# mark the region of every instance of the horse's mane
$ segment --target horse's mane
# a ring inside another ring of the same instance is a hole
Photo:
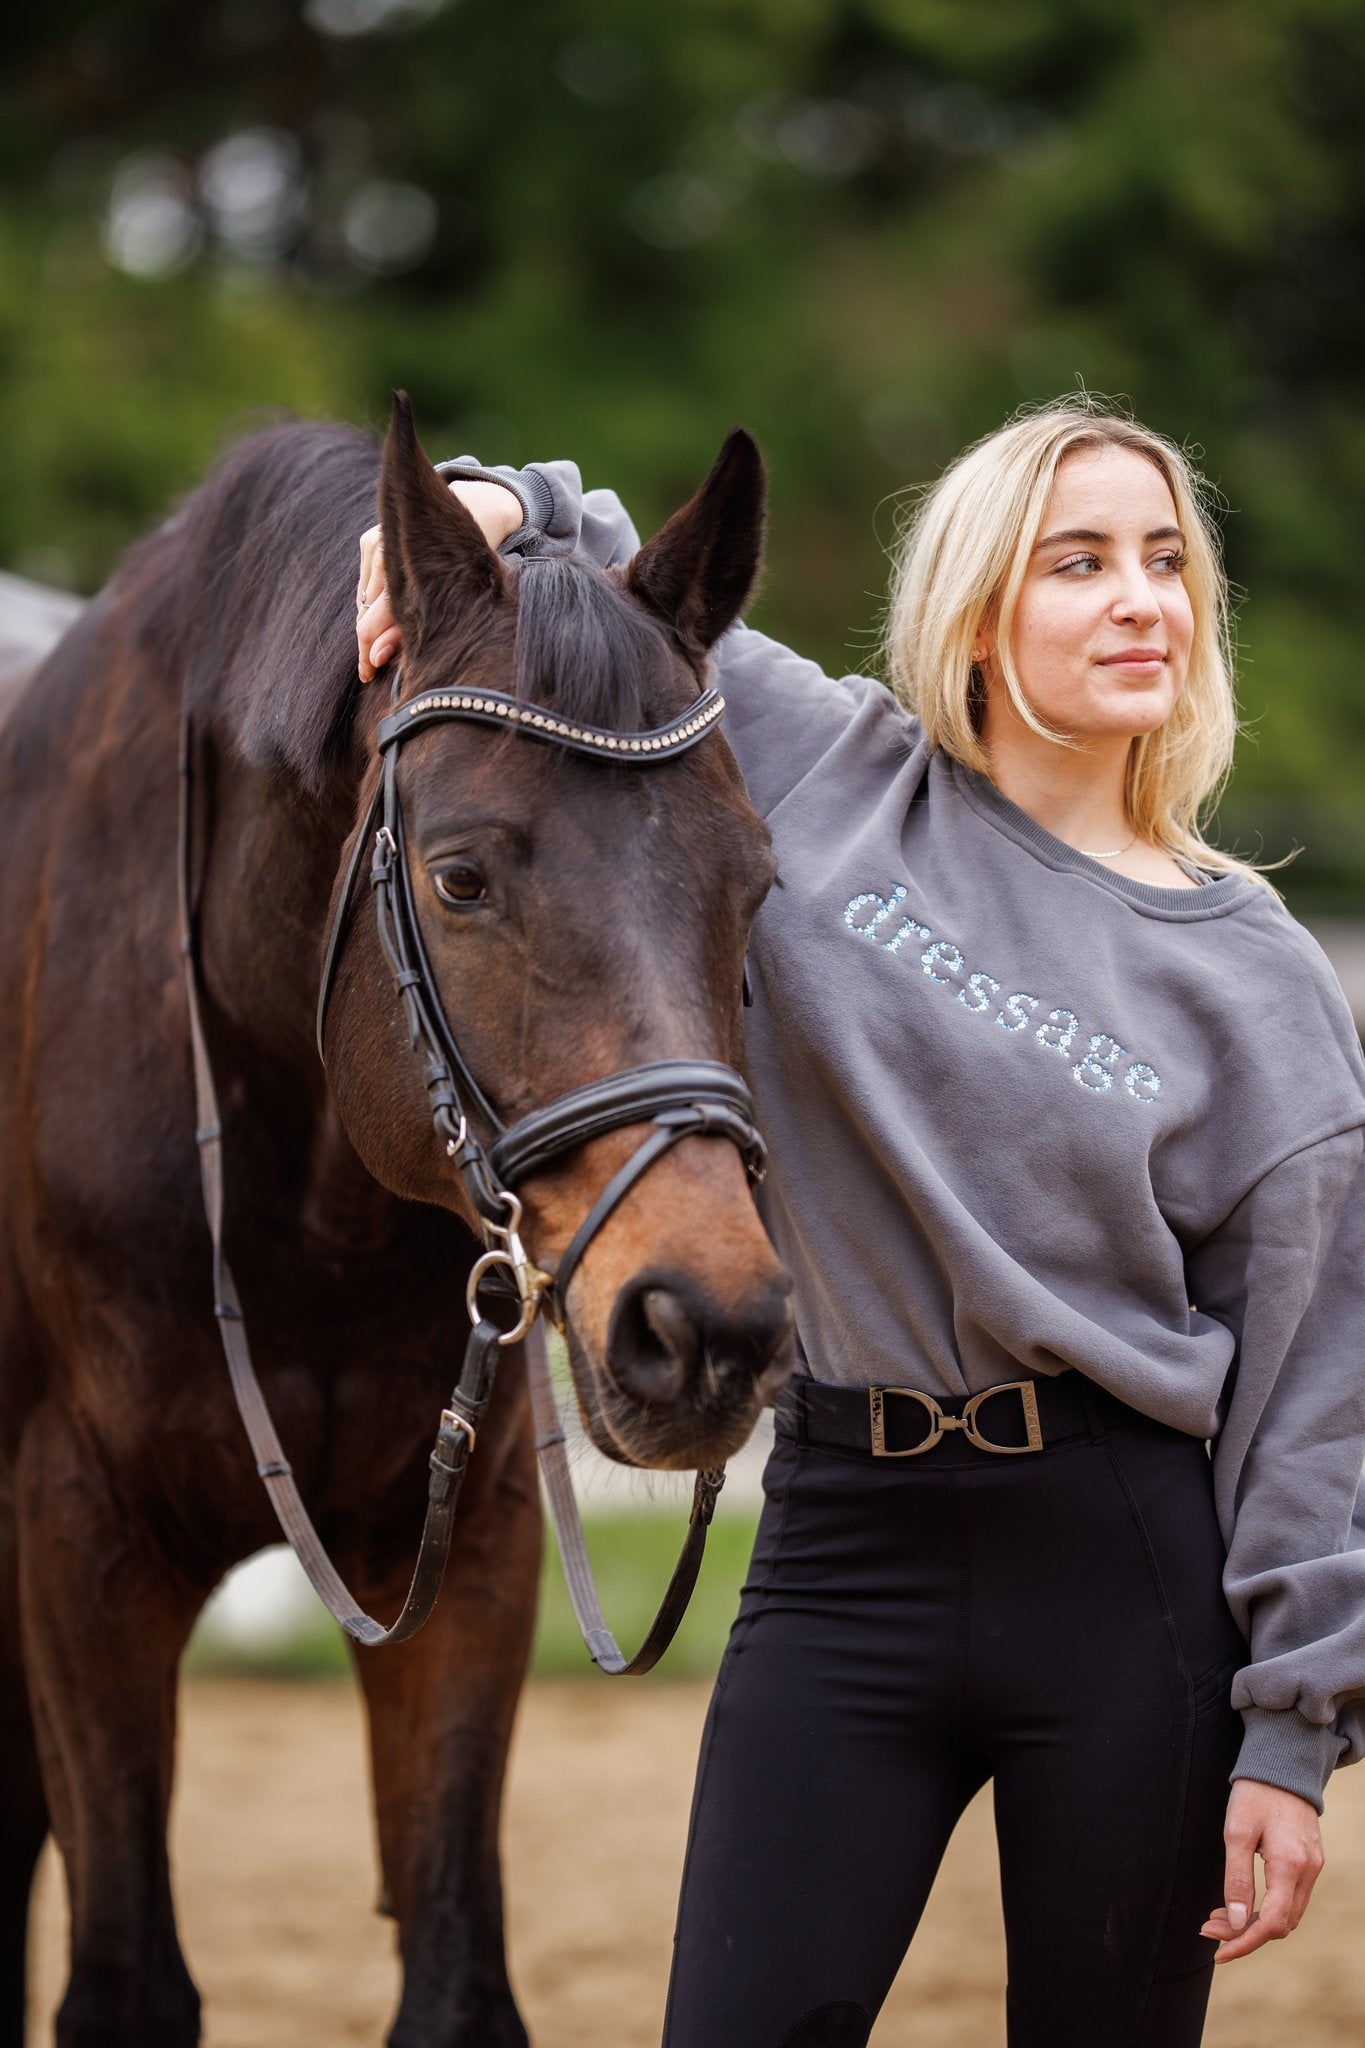
[[[230,448],[175,517],[135,553],[126,572],[127,600],[145,643],[184,680],[186,702],[197,724],[224,732],[248,763],[286,772],[311,794],[319,794],[346,755],[361,694],[356,667],[353,603],[360,533],[375,521],[380,448],[371,437],[347,427],[291,421],[259,431]],[[526,561],[517,578],[516,693],[575,720],[621,729],[640,729],[677,710],[677,652],[665,629],[627,596],[616,579],[585,560],[557,556]],[[451,641],[452,663],[469,652]]]
[[[195,723],[225,731],[248,762],[283,768],[316,793],[345,749],[361,688],[356,669],[353,604],[360,532],[375,521],[379,449],[373,438],[345,427],[291,421],[254,434],[229,449],[177,515],[148,545],[156,575],[142,619],[144,637],[181,677]]]

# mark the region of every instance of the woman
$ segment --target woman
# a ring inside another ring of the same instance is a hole
[[[1183,2048],[1200,2041],[1212,1970],[1296,1926],[1322,1862],[1317,1818],[1327,1775],[1365,1741],[1365,1545],[1352,1524],[1365,1447],[1363,1067],[1350,1016],[1324,959],[1257,874],[1203,842],[1197,816],[1228,767],[1235,725],[1218,549],[1187,462],[1168,442],[1088,401],[1066,401],[1014,421],[963,455],[924,497],[900,554],[887,638],[895,695],[860,677],[835,681],[764,637],[737,627],[715,657],[732,745],[774,837],[782,875],[753,931],[748,1066],[772,1154],[766,1218],[793,1276],[807,1373],[780,1402],[758,1543],[704,1737],[669,1997],[668,2048],[855,2048],[867,2041],[957,1818],[982,1782],[993,1778],[1006,1916],[1012,2048]],[[628,558],[636,536],[610,493],[580,494],[571,464],[482,473],[465,463],[458,489],[509,553],[584,548],[605,563]],[[363,675],[395,651],[374,535],[366,537],[359,600]]]

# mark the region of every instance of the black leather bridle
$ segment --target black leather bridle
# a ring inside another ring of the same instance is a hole
[[[356,841],[328,935],[317,1010],[317,1045],[323,1058],[325,1024],[361,863],[368,846],[379,935],[424,1075],[435,1133],[462,1180],[487,1246],[472,1286],[494,1265],[503,1264],[516,1286],[525,1325],[508,1334],[508,1343],[525,1334],[540,1304],[562,1328],[571,1279],[592,1237],[648,1168],[685,1137],[722,1136],[738,1146],[753,1179],[761,1178],[765,1153],[746,1084],[736,1071],[718,1062],[669,1060],[640,1065],[574,1090],[506,1128],[461,1054],[432,973],[413,893],[396,769],[405,740],[440,723],[469,722],[490,725],[548,742],[596,760],[639,767],[657,766],[691,749],[717,725],[725,706],[718,692],[708,688],[677,720],[643,733],[618,733],[557,718],[549,711],[491,690],[441,690],[417,695],[380,722],[377,739],[384,769]],[[578,1147],[614,1129],[648,1121],[655,1128],[598,1195],[550,1277],[517,1252],[518,1187]]]
[[[506,1128],[463,1058],[430,967],[412,887],[396,768],[404,740],[439,723],[466,722],[498,727],[618,766],[652,768],[688,751],[717,726],[725,704],[708,688],[676,720],[645,732],[619,733],[568,720],[497,691],[457,688],[423,693],[398,706],[378,727],[381,779],[357,832],[329,931],[317,1006],[319,1053],[362,864],[368,850],[379,936],[423,1071],[436,1138],[459,1173],[486,1248],[468,1277],[467,1299],[472,1328],[459,1379],[443,1412],[431,1459],[427,1516],[409,1594],[397,1620],[387,1628],[364,1613],[332,1567],[295,1486],[251,1362],[238,1297],[223,1249],[222,1124],[201,1020],[192,874],[193,741],[187,716],[181,733],[181,921],[195,1071],[201,1170],[214,1254],[215,1311],[240,1412],[278,1518],[318,1596],[348,1634],[369,1645],[406,1639],[427,1619],[440,1588],[463,1474],[491,1394],[498,1353],[514,1343],[525,1342],[539,1454],[572,1603],[591,1656],[612,1676],[649,1670],[671,1641],[695,1582],[724,1468],[697,1472],[687,1537],[661,1607],[640,1649],[627,1661],[606,1626],[589,1567],[537,1318],[543,1310],[562,1329],[570,1280],[594,1235],[648,1168],[686,1136],[721,1136],[738,1146],[752,1178],[761,1178],[764,1154],[748,1089],[738,1073],[719,1062],[670,1060],[641,1065],[574,1090]],[[612,1130],[642,1122],[653,1128],[594,1201],[551,1275],[534,1264],[521,1244],[519,1187],[578,1147]],[[503,1330],[478,1307],[481,1284],[498,1273],[520,1308],[515,1326]]]

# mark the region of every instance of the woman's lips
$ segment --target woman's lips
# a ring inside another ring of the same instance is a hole
[[[1109,656],[1100,658],[1100,665],[1138,676],[1151,676],[1157,674],[1165,664],[1166,656],[1162,650],[1148,647],[1139,647],[1120,651]]]

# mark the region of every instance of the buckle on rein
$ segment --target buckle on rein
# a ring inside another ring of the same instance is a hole
[[[869,1387],[872,1454],[876,1457],[893,1458],[913,1457],[934,1448],[949,1431],[961,1430],[977,1449],[995,1454],[1012,1455],[1041,1451],[1043,1444],[1035,1387],[1032,1379],[1014,1383],[1006,1383],[980,1391],[968,1400],[960,1417],[947,1414],[934,1397],[919,1390],[897,1387]],[[1019,1394],[1027,1441],[1019,1445],[1002,1445],[981,1434],[975,1418],[982,1403],[1008,1392]],[[918,1402],[929,1415],[930,1428],[922,1441],[902,1450],[887,1447],[885,1428],[885,1403],[889,1396]]]

